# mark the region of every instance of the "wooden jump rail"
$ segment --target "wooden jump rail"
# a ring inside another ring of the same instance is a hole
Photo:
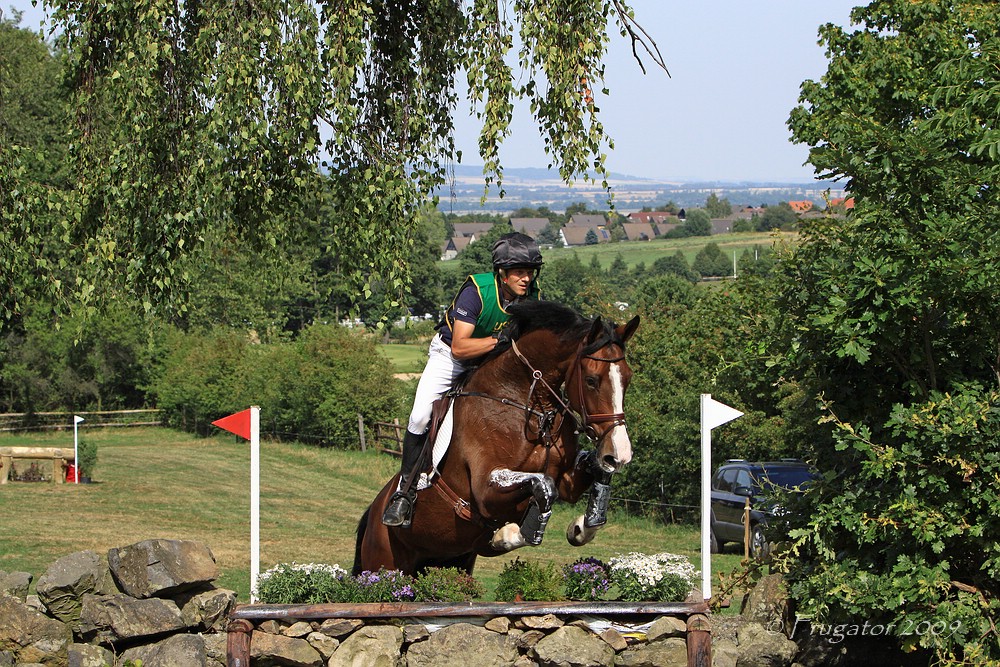
[[[73,448],[41,447],[9,446],[0,448],[0,484],[5,484],[9,482],[10,474],[15,460],[22,459],[28,460],[35,459],[52,459],[52,478],[55,483],[64,483],[64,472],[68,462],[75,463],[75,455]]]
[[[711,667],[711,637],[708,605],[705,601],[677,603],[585,602],[568,601],[564,602],[512,602],[426,603],[412,602],[352,604],[259,604],[237,605],[230,615],[227,630],[227,667],[249,667],[251,637],[255,621],[277,620],[366,619],[415,618],[422,617],[475,617],[563,615],[592,615],[606,618],[620,616],[633,620],[637,617],[673,616],[685,618],[687,627],[686,641],[688,667]]]

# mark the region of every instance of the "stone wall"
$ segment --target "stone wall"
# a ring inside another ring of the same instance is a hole
[[[106,555],[87,550],[71,554],[53,563],[37,581],[35,595],[29,595],[32,574],[0,572],[0,667],[120,667],[141,660],[143,667],[225,667],[228,624],[237,599],[234,592],[214,586],[219,573],[211,550],[201,543],[175,540],[150,540],[109,550]],[[384,665],[388,667],[461,667],[574,665],[578,666],[665,667],[687,665],[685,620],[669,616],[628,624],[595,617],[549,614],[472,618],[267,620],[257,622],[250,636],[251,666],[338,667],[342,665]],[[794,658],[806,664],[828,664],[829,654],[817,661],[802,660],[802,652],[782,635],[746,618],[726,631],[716,632],[716,618],[712,619],[713,666],[791,665]]]
[[[235,592],[214,586],[219,571],[209,547],[196,542],[172,540],[150,540],[110,550],[106,555],[87,550],[71,554],[53,563],[37,581],[35,595],[28,595],[32,574],[0,572],[0,666],[100,667],[121,665],[141,660],[144,667],[168,666],[173,667],[223,667],[226,663],[226,623],[237,598]]]

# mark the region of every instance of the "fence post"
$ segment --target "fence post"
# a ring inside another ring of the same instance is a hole
[[[358,412],[358,426],[360,442],[361,449],[362,453],[366,451],[366,443],[364,429],[364,423],[362,414]]]
[[[745,558],[749,560],[750,552],[750,541],[751,537],[750,526],[750,497],[745,497],[744,516],[743,515],[744,522],[744,536]]]

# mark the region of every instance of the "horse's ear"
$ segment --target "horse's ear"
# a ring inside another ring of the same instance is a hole
[[[640,318],[637,314],[634,318],[627,323],[618,327],[616,331],[617,335],[621,338],[623,342],[627,342],[634,333],[638,327],[640,322]]]
[[[592,327],[587,337],[586,342],[588,344],[595,342],[600,335],[604,332],[604,327],[601,316],[597,315],[592,323]]]

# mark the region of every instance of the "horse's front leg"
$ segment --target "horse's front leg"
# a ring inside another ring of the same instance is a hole
[[[598,530],[606,524],[607,518],[607,511],[611,494],[611,482],[613,473],[606,471],[594,462],[593,452],[580,457],[577,469],[589,467],[589,472],[593,479],[586,509],[584,514],[576,518],[567,528],[567,541],[574,546],[581,546],[590,542],[596,535]]]
[[[490,484],[501,489],[512,490],[530,485],[532,497],[525,516],[521,525],[510,523],[496,531],[490,543],[492,548],[503,553],[528,545],[536,546],[541,543],[548,521],[551,516],[553,505],[558,496],[555,481],[550,477],[541,473],[530,473],[499,469],[490,474]]]

